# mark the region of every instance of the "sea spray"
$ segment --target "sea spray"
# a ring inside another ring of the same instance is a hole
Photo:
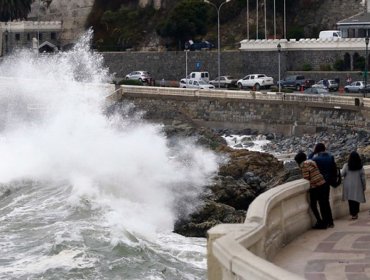
[[[200,246],[172,233],[178,203],[183,200],[189,201],[192,207],[197,205],[197,197],[218,169],[218,158],[215,154],[196,145],[188,139],[169,144],[160,125],[146,122],[137,115],[130,117],[122,115],[109,117],[104,113],[105,97],[111,93],[102,85],[111,79],[100,55],[91,51],[88,46],[92,35],[90,30],[75,46],[71,51],[50,55],[21,50],[3,60],[0,66],[0,83],[8,78],[6,85],[0,87],[0,156],[0,183],[3,190],[0,202],[0,231],[8,234],[0,239],[1,254],[11,256],[0,261],[0,277],[4,279],[21,278],[70,279],[204,279],[205,260],[204,240]],[[93,87],[87,85],[92,83],[97,85]],[[173,246],[178,241],[178,249]]]

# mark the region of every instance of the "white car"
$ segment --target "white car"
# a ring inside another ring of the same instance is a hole
[[[190,88],[207,89],[215,89],[215,86],[208,83],[202,80],[190,79],[188,79],[184,78],[180,80],[180,84],[179,87],[184,88]]]
[[[252,88],[256,90],[260,90],[258,89],[263,88],[269,89],[274,83],[273,78],[269,77],[264,74],[250,74],[241,79],[240,78],[237,82],[237,87],[238,85],[239,89],[246,88]]]
[[[214,85],[214,86],[218,87],[218,84],[220,84],[220,87],[230,88],[231,87],[235,87],[237,82],[238,81],[231,76],[219,76],[221,77],[217,77],[213,80],[209,81],[209,83]]]
[[[345,86],[344,89],[346,93],[357,93],[361,92],[361,91],[364,87],[364,82],[362,81],[355,81],[350,84]]]
[[[316,83],[317,84],[312,85],[312,87],[319,87],[328,89],[330,91],[338,91],[339,87],[338,83],[334,80],[321,80]]]
[[[149,82],[153,79],[152,78],[149,72],[145,71],[133,71],[125,76],[125,79],[128,80],[138,80],[142,82]]]

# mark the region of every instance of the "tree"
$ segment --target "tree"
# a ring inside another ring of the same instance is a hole
[[[204,2],[197,0],[186,0],[179,3],[174,9],[166,20],[162,24],[158,30],[159,34],[164,37],[173,38],[181,43],[198,35],[205,35],[207,32],[207,23],[209,16],[209,9]]]
[[[21,19],[26,19],[31,9],[31,6],[32,0],[0,0],[0,21],[4,22],[12,20]]]

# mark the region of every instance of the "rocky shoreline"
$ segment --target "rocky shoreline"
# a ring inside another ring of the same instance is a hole
[[[218,173],[213,179],[212,183],[205,187],[200,199],[202,203],[193,213],[184,215],[181,209],[175,209],[178,213],[177,220],[174,227],[174,232],[190,237],[206,237],[208,229],[220,223],[240,223],[244,222],[249,205],[259,194],[282,183],[301,178],[300,170],[292,159],[297,152],[301,150],[310,153],[316,143],[321,142],[325,144],[330,152],[335,156],[338,166],[342,167],[350,152],[356,149],[361,155],[365,164],[370,164],[370,146],[369,133],[340,130],[335,133],[322,132],[314,135],[304,135],[300,137],[287,137],[275,134],[259,134],[256,130],[246,129],[240,130],[218,129],[213,130],[200,126],[180,110],[174,111],[169,108],[157,107],[152,105],[139,108],[134,106],[122,110],[125,104],[119,103],[108,109],[108,114],[121,110],[125,116],[135,115],[135,113],[145,111],[142,117],[152,122],[158,122],[163,124],[163,131],[170,142],[180,138],[191,138],[196,139],[196,143],[223,155],[229,159],[225,164],[221,166]],[[250,151],[246,149],[253,149],[255,139],[269,140],[261,147],[262,151]],[[235,135],[240,135],[241,141],[233,148],[229,147],[228,142],[224,139],[230,136],[232,140]],[[192,201],[185,201],[182,203],[192,203]],[[281,160],[283,157],[291,160]]]
[[[315,144],[320,142],[325,143],[329,152],[333,153],[339,168],[347,161],[349,153],[354,150],[358,150],[362,156],[365,164],[370,162],[370,145],[369,134],[365,132],[357,132],[339,131],[334,134],[323,132],[313,135],[304,135],[300,137],[287,137],[271,134],[262,135],[257,132],[247,129],[242,131],[220,130],[213,132],[219,137],[239,137],[241,142],[235,144],[234,148],[221,146],[215,150],[219,152],[225,152],[230,155],[228,163],[220,168],[219,173],[216,177],[212,186],[207,186],[208,194],[203,197],[204,205],[188,217],[180,217],[175,226],[175,232],[188,236],[205,237],[208,229],[219,223],[239,223],[243,222],[250,203],[261,193],[280,184],[301,178],[300,170],[292,158],[300,150],[310,153],[314,148]],[[259,139],[269,140],[261,148],[264,152],[249,151],[245,149],[253,149],[254,141]],[[278,155],[286,159],[280,161]]]

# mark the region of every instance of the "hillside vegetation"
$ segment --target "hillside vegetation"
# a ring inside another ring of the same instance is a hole
[[[205,39],[217,45],[217,11],[214,6],[199,0],[166,0],[161,2],[161,9],[156,9],[150,3],[142,8],[136,0],[96,0],[91,13],[87,22],[87,26],[93,26],[95,33],[94,43],[96,48],[102,51],[120,51],[129,49],[138,50],[182,50],[185,42],[190,39],[195,40]],[[266,23],[267,37],[271,39],[274,35],[274,2],[276,6],[276,38],[283,37],[284,0],[232,0],[223,5],[220,11],[221,39],[223,49],[237,49],[241,40],[247,38],[247,20],[249,24],[249,36],[252,40],[257,37],[256,22],[256,5],[258,1],[258,38],[265,38],[265,25],[264,6],[266,2]],[[286,16],[287,38],[316,38],[320,30],[334,28],[337,21],[350,16],[363,9],[361,0],[348,2],[343,0],[286,0]],[[211,2],[218,6],[224,1],[214,0]],[[249,18],[247,14],[247,5],[249,1]]]

